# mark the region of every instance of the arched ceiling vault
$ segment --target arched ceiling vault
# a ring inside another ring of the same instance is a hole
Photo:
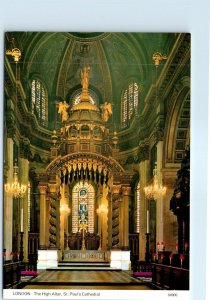
[[[26,106],[24,110],[27,114],[27,104],[29,112],[27,116],[32,120],[30,124],[34,124],[30,111],[30,84],[32,79],[38,79],[42,81],[47,91],[48,99],[48,127],[43,128],[43,132],[48,130],[48,136],[34,137],[33,128],[27,131],[33,145],[40,144],[39,138],[44,140],[44,149],[48,150],[49,138],[55,122],[57,113],[56,108],[56,101],[65,101],[70,102],[77,91],[81,90],[80,70],[85,64],[91,67],[89,87],[98,98],[99,105],[110,101],[113,105],[113,114],[108,123],[111,130],[117,128],[121,150],[136,147],[152,134],[154,125],[164,130],[162,123],[166,119],[169,108],[168,104],[176,82],[183,76],[189,76],[190,70],[190,39],[188,34],[168,33],[117,33],[113,32],[109,33],[45,32],[8,32],[5,36],[5,49],[11,49],[16,47],[21,50],[21,59],[19,63],[21,84],[26,96],[25,97]],[[132,81],[141,86],[138,102],[138,112],[132,120],[127,128],[122,129],[120,125],[121,119],[121,101],[122,93]],[[168,59],[160,62],[159,68],[155,67],[152,57],[157,52],[167,55]],[[6,59],[13,68],[14,62],[12,58],[7,56]],[[28,127],[24,125],[24,133]],[[15,66],[12,71],[15,75]]]
[[[90,83],[98,89],[101,94],[104,101],[119,101],[123,89],[125,84],[130,78],[135,78],[144,85],[144,94],[148,89],[151,83],[152,74],[154,67],[152,60],[153,53],[158,51],[164,53],[169,54],[175,39],[175,34],[167,34],[121,33],[55,33],[51,32],[47,33],[30,33],[19,33],[18,38],[22,54],[22,62],[24,75],[27,79],[31,78],[34,74],[39,74],[43,79],[47,86],[51,101],[55,101],[57,96],[65,98],[68,94],[68,90],[73,86],[80,84],[79,70],[84,62],[84,58],[81,48],[84,45],[88,45],[88,52],[86,61],[90,64],[92,71],[90,79]]]

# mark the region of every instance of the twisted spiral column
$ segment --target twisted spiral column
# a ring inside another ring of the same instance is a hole
[[[120,207],[120,191],[121,187],[120,185],[116,185],[112,187],[112,247],[117,248],[115,247],[119,247],[119,240],[120,242],[119,235],[119,230],[120,230],[119,226],[120,222],[119,223]]]
[[[49,223],[49,247],[52,248],[57,248],[57,230],[56,207],[56,202],[57,198],[56,191],[56,186],[53,184],[49,184],[50,190],[50,200]]]

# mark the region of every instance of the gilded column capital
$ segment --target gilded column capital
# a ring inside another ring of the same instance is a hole
[[[57,189],[57,184],[55,183],[52,183],[48,184],[50,192],[51,193],[56,193]]]
[[[111,190],[112,192],[112,194],[120,194],[121,192],[121,185],[113,185]]]
[[[44,194],[45,195],[47,190],[47,186],[45,185],[39,185],[39,187],[38,187],[40,191],[40,194]]]
[[[122,192],[124,196],[130,196],[131,194],[131,187],[129,186],[123,186],[122,188]]]

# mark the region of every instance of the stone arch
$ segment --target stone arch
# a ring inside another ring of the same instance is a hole
[[[75,164],[82,163],[90,163],[95,164],[93,163],[98,162],[96,167],[102,167],[104,170],[105,168],[111,173],[117,173],[121,174],[125,172],[122,166],[114,159],[110,157],[108,158],[102,155],[93,153],[81,153],[80,152],[73,154],[69,154],[65,156],[62,157],[60,156],[55,159],[48,165],[46,169],[46,173],[51,174],[51,173],[55,174],[56,172],[68,167],[69,166]]]
[[[189,92],[190,90],[190,83],[188,77],[183,77],[180,81],[178,87],[178,93],[175,86],[174,93],[171,100],[171,104],[169,110],[167,114],[166,125],[167,130],[165,138],[165,146],[166,144],[165,150],[165,163],[177,162],[181,161],[182,157],[182,153],[184,153],[184,149],[189,141],[189,126],[190,116],[188,115],[190,112],[189,98],[190,96]],[[179,142],[180,137],[180,144],[183,146],[177,151],[177,146]],[[180,153],[180,159],[178,154]]]

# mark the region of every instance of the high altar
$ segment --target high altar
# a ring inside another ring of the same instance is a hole
[[[58,261],[111,261],[111,265],[126,269],[130,268],[128,217],[129,211],[129,200],[131,196],[131,184],[136,174],[132,171],[126,171],[116,160],[119,151],[117,134],[115,133],[110,141],[107,122],[112,113],[112,106],[107,102],[99,109],[88,94],[88,84],[91,69],[85,66],[81,71],[82,92],[79,99],[75,102],[70,111],[66,101],[58,103],[58,112],[61,116],[62,124],[59,141],[55,130],[52,137],[51,160],[45,173],[40,175],[40,249],[38,255],[38,268],[44,268],[57,265]]]

